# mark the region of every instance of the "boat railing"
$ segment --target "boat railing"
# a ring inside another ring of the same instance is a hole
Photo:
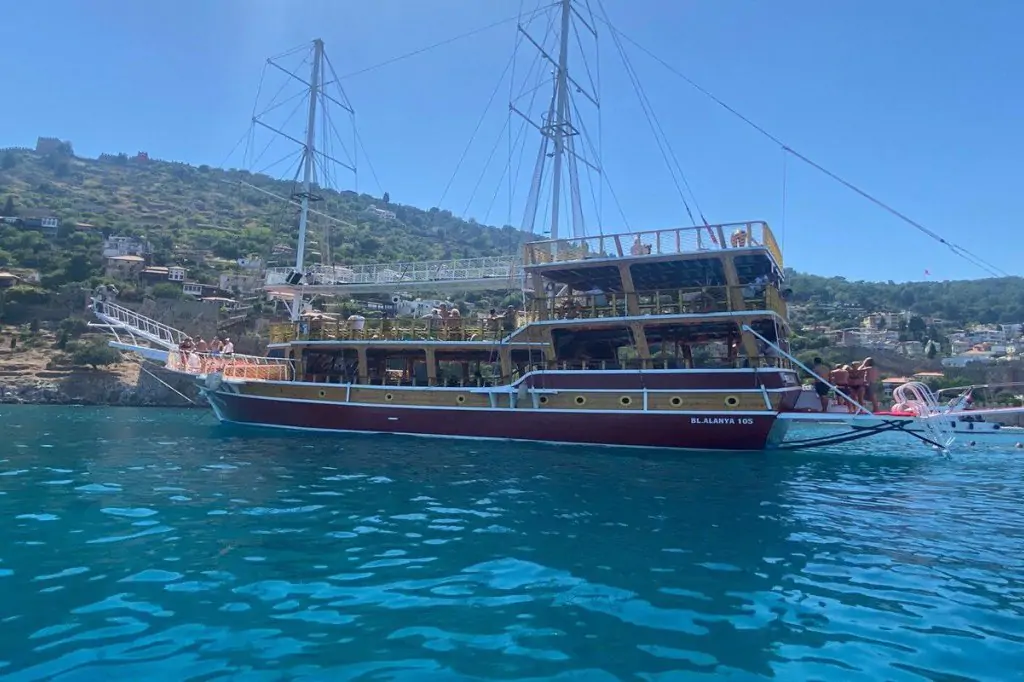
[[[165,348],[172,349],[177,347],[188,335],[181,331],[142,315],[130,309],[112,302],[102,297],[98,296],[92,298],[92,308],[95,315],[107,324],[122,327],[135,334]]]
[[[652,290],[633,293],[607,293],[565,294],[542,298],[535,298],[532,302],[532,310],[538,319],[546,320],[593,319],[634,315],[674,315],[771,310],[782,317],[786,317],[786,304],[775,286],[760,284],[749,284],[735,287],[721,286]]]
[[[530,266],[569,261],[576,261],[597,258],[613,258],[673,255],[717,251],[731,249],[765,248],[781,269],[783,265],[782,254],[771,230],[764,221],[749,222],[686,227],[603,235],[590,237],[532,242],[525,246],[525,265]]]
[[[294,361],[284,358],[274,358],[237,354],[210,353],[180,350],[168,352],[166,368],[173,371],[199,375],[219,373],[226,378],[253,380],[288,381],[294,378]]]
[[[297,323],[281,323],[270,326],[270,339],[272,343],[284,343],[292,341],[322,340],[348,341],[371,340],[398,341],[500,341],[534,319],[533,315],[524,311],[518,311],[514,317],[496,316],[482,320],[467,318],[366,318],[357,321],[351,320],[316,319]]]
[[[701,370],[755,368],[761,369],[774,368],[793,370],[792,364],[783,357],[760,356],[729,361],[725,358],[711,358],[697,365],[683,359],[666,355],[647,359],[571,361],[559,361],[532,364],[527,372],[562,371],[586,371],[590,372],[632,370],[654,371],[661,370]],[[374,376],[365,382],[355,382],[360,385],[399,386],[433,386],[483,388],[508,386],[515,383],[525,375],[517,373],[510,377],[497,375],[440,378],[419,383],[406,379],[401,371],[389,370],[383,374]],[[345,383],[341,372],[330,374],[307,372],[302,380],[317,383]]]
[[[341,266],[314,265],[307,268],[303,275],[302,283],[315,286],[356,285],[388,285],[419,284],[433,282],[445,283],[472,280],[507,280],[518,284],[521,280],[521,264],[518,257],[500,256],[461,259],[400,262],[390,263],[352,264]],[[294,274],[294,268],[268,268],[265,282],[267,286],[286,285]]]

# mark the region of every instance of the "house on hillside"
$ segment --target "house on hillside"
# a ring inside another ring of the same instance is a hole
[[[118,235],[109,237],[104,241],[102,249],[102,255],[107,259],[122,256],[145,256],[152,253],[152,247],[147,241],[138,238]]]
[[[145,258],[137,255],[119,255],[106,258],[105,274],[107,277],[124,281],[137,281],[142,271],[145,267]]]
[[[222,272],[219,277],[219,286],[221,290],[228,291],[232,291],[237,290],[242,293],[250,293],[258,290],[262,287],[264,282],[263,278],[260,274],[249,272],[245,273],[239,272]]]
[[[227,293],[220,290],[218,286],[205,284],[194,282],[183,282],[182,289],[184,294],[199,298],[216,296],[220,294]]]
[[[60,225],[60,218],[56,216],[52,210],[43,208],[44,209],[26,209],[21,211],[18,217],[18,223],[22,228],[41,232],[48,238],[55,238]]]
[[[366,212],[386,220],[392,220],[396,218],[395,212],[388,210],[379,208],[374,205],[370,205],[366,210]]]
[[[995,354],[991,351],[985,351],[973,349],[959,355],[943,358],[941,362],[944,367],[949,367],[962,368],[972,364],[989,364],[995,361]]]
[[[21,279],[12,273],[5,271],[0,271],[0,289],[6,289],[15,286]]]

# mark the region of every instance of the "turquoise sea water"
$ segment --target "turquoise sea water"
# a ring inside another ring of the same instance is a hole
[[[0,679],[5,681],[354,680],[762,680],[1024,680],[1024,453],[982,446],[947,460],[898,438],[816,454],[644,456],[611,450],[439,441],[386,436],[328,437],[232,430],[215,425],[205,412],[0,406]]]

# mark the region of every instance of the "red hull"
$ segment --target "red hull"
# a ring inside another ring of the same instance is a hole
[[[775,414],[712,413],[696,414],[633,412],[612,413],[560,412],[504,409],[467,411],[455,409],[368,405],[305,401],[301,402],[253,397],[218,391],[207,395],[221,420],[230,423],[327,431],[384,433],[463,438],[476,438],[677,449],[757,451],[782,438],[786,423],[777,421]]]

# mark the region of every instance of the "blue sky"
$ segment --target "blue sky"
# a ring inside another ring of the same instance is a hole
[[[1024,63],[1018,28],[1024,23],[1024,4],[1011,0],[964,3],[930,0],[836,2],[733,0],[603,0],[609,16],[620,30],[795,148],[1005,272],[1021,275],[1018,229],[1024,90],[1015,86]],[[173,2],[43,0],[6,6],[0,36],[5,98],[1,145],[31,145],[39,134],[70,139],[79,155],[146,150],[153,157],[196,163],[242,165],[228,155],[248,126],[264,59],[315,37],[323,38],[335,67],[344,75],[518,13],[519,0],[378,0],[362,3],[321,0],[180,0]],[[791,157],[784,165],[784,152],[627,43],[626,50],[708,221],[766,219],[784,242],[787,264],[804,271],[860,279],[949,279],[983,277],[987,273]],[[502,85],[448,193],[443,192],[516,44],[514,22],[342,81],[357,111],[358,129],[382,185],[396,202],[444,209],[490,223],[520,225],[527,172],[521,174],[512,203],[496,181],[509,152],[498,133],[506,122],[509,84]],[[607,30],[601,27],[598,51],[602,75],[602,161],[632,229],[676,226],[689,222]],[[606,233],[626,229],[606,190],[600,211]],[[358,189],[380,194],[364,162]],[[516,69],[534,56],[521,46]],[[484,168],[492,144],[497,144],[496,160]],[[592,231],[597,210],[587,213]]]

